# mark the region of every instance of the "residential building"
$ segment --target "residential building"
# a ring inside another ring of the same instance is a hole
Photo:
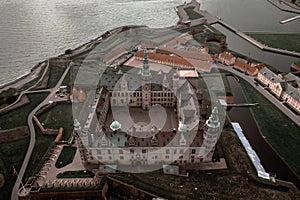
[[[257,78],[262,84],[269,88],[272,93],[278,98],[284,101],[297,112],[300,113],[300,92],[299,87],[300,79],[294,75],[290,73],[284,76],[281,74],[277,75],[273,72],[267,68],[266,67],[261,69],[258,73]]]
[[[222,64],[228,65],[229,66],[234,65],[236,61],[236,57],[230,53],[228,52],[224,52],[220,54],[219,55],[218,57]]]

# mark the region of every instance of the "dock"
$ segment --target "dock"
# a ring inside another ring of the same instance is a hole
[[[284,24],[290,22],[299,18],[300,18],[300,15],[299,15],[292,17],[288,19],[280,21],[281,24]]]

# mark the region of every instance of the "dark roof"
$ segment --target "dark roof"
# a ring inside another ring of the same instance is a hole
[[[266,67],[262,68],[259,72],[261,74],[266,78],[269,80],[274,83],[283,82],[283,80],[279,78],[276,74]]]

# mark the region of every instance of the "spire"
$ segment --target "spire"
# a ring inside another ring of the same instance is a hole
[[[149,69],[148,56],[147,48],[145,48],[144,51],[144,57],[143,68],[142,75],[145,76],[150,76],[151,74]]]
[[[169,82],[168,82],[166,74],[164,74],[163,81],[163,90],[168,90],[169,88]]]
[[[183,121],[179,121],[178,131],[180,135],[179,141],[179,145],[182,146],[186,146],[187,142],[185,135],[186,135],[187,131],[187,127],[186,125],[181,122]]]

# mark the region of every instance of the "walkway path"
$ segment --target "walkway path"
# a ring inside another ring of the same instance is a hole
[[[32,119],[36,112],[45,105],[49,104],[49,101],[56,92],[59,87],[67,74],[70,68],[70,64],[66,69],[65,71],[58,82],[57,83],[55,87],[51,89],[51,93],[50,93],[45,100],[32,110],[27,119],[28,127],[29,125],[30,135],[30,143],[25,157],[21,168],[19,172],[19,176],[22,181],[22,179],[23,177],[27,168],[28,163],[30,159],[31,155],[35,145],[36,140],[35,139],[35,131],[33,123],[33,119]],[[14,186],[12,191],[11,198],[13,200],[17,200],[18,198],[18,192],[20,184],[20,183],[19,179],[17,179]]]
[[[259,92],[264,96],[273,104],[279,109],[296,124],[300,127],[300,116],[298,115],[297,115],[288,108],[281,102],[276,99],[275,97],[262,87],[259,85],[257,85],[256,86],[254,78],[256,77],[249,76],[236,70],[229,66],[225,66],[219,63],[216,63],[214,67],[225,70],[234,74],[240,77],[245,80],[251,85]]]

